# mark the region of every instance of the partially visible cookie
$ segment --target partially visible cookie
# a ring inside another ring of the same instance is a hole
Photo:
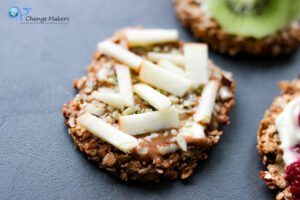
[[[282,82],[278,85],[282,91],[280,95],[275,98],[270,108],[266,112],[264,117],[261,121],[258,131],[257,140],[258,142],[257,146],[261,160],[266,167],[266,171],[261,171],[260,175],[270,189],[278,191],[276,198],[276,200],[283,200],[281,199],[291,200],[300,199],[300,151],[299,147],[300,141],[300,80],[297,79],[291,82]]]
[[[146,182],[146,181],[157,182],[164,178],[173,180],[177,178],[186,179],[191,176],[199,161],[207,159],[207,151],[219,141],[222,131],[218,128],[222,124],[229,124],[228,114],[235,102],[234,95],[235,84],[230,73],[223,71],[215,65],[208,58],[207,46],[203,44],[179,42],[177,30],[159,30],[127,29],[118,32],[111,38],[100,43],[88,69],[87,75],[75,81],[74,86],[79,92],[72,101],[64,105],[63,112],[69,132],[78,148],[86,154],[89,159],[95,162],[102,168],[124,181],[130,180]]]
[[[296,20],[290,22],[284,27],[275,32],[264,37],[257,38],[249,36],[243,36],[226,32],[217,20],[212,17],[207,6],[207,0],[174,0],[174,5],[177,16],[183,26],[184,26],[191,30],[194,35],[201,40],[208,43],[211,48],[221,53],[233,55],[242,54],[247,54],[257,56],[277,56],[289,54],[295,50],[300,45],[300,23]],[[273,21],[268,20],[270,25],[276,23],[277,19],[272,19]],[[298,9],[299,1],[295,0],[298,4],[292,5]],[[229,0],[219,0],[222,1],[232,2]],[[220,17],[222,17],[223,13],[219,13]],[[282,1],[283,5],[288,2]],[[243,29],[242,23],[239,27]],[[278,16],[279,21],[282,17]],[[259,30],[252,29],[258,32]],[[265,0],[260,2],[266,2]],[[289,13],[288,11],[284,11]]]

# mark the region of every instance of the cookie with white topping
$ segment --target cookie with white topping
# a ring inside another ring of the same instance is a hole
[[[151,29],[126,29],[116,33],[110,38],[98,44],[98,50],[94,55],[86,76],[74,82],[75,87],[79,92],[72,101],[64,105],[63,112],[69,132],[78,148],[86,154],[89,159],[98,163],[99,167],[105,169],[115,176],[125,181],[129,180],[146,182],[147,181],[157,182],[164,178],[173,180],[177,178],[186,179],[191,176],[199,161],[206,159],[208,150],[219,141],[222,132],[219,128],[220,125],[230,123],[228,114],[235,102],[234,95],[235,84],[230,73],[223,71],[212,63],[208,58],[208,53],[206,44],[186,43],[180,42],[177,30]]]
[[[261,159],[263,163],[266,167],[266,171],[261,171],[260,176],[266,183],[269,188],[278,192],[276,199],[279,200],[294,200],[300,198],[300,152],[299,148],[300,140],[300,80],[297,79],[291,82],[282,82],[278,85],[282,91],[280,95],[275,98],[270,108],[266,112],[264,117],[260,123],[257,140],[258,140],[257,148],[258,148]]]

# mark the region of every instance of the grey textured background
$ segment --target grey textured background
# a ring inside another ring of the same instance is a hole
[[[75,148],[64,125],[61,110],[63,103],[71,100],[75,93],[72,87],[73,79],[83,76],[98,41],[102,40],[112,34],[115,30],[128,26],[141,25],[147,27],[176,28],[184,40],[193,41],[191,35],[179,25],[174,15],[170,0],[88,0],[82,1],[64,0],[12,0],[8,1],[0,0],[0,166],[0,199],[117,199],[145,200],[152,199],[199,199],[204,200],[227,199],[274,199],[274,194],[270,192],[259,178],[258,173],[263,167],[260,163],[255,146],[257,126],[265,110],[279,91],[276,86],[277,82],[284,79],[294,79],[300,70],[300,51],[287,58],[263,60],[251,59],[234,59],[211,52],[210,55],[218,65],[234,73],[237,84],[237,105],[231,113],[232,124],[227,127],[220,143],[210,152],[209,159],[201,165],[187,182],[177,181],[151,185],[130,185],[122,183],[100,170]],[[21,7],[32,7],[31,15],[58,15],[71,17],[71,23],[67,25],[22,25],[8,18],[7,13],[8,8],[15,5]]]

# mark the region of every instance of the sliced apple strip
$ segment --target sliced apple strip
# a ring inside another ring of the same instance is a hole
[[[129,68],[127,66],[121,65],[117,64],[119,65],[116,65],[116,71],[120,94],[125,97],[127,106],[134,106],[134,99],[132,85],[131,76]]]
[[[142,46],[160,43],[164,43],[177,41],[179,36],[178,37],[178,33],[176,30],[156,29],[146,29],[148,30],[142,29],[131,29],[126,31],[126,37],[130,46]]]
[[[185,74],[184,70],[180,68],[171,62],[167,60],[159,60],[157,64],[161,67],[169,71],[177,74],[181,76],[185,76]]]
[[[144,61],[142,65],[139,77],[141,81],[145,82],[155,87],[159,88],[176,95],[179,96],[183,96],[192,85],[191,81],[180,76],[174,73],[168,71],[150,62],[146,61]]]
[[[105,111],[105,109],[101,107],[94,104],[89,103],[89,104],[86,105],[85,110],[87,112],[91,114],[96,115],[98,116],[103,114]]]
[[[195,121],[202,123],[200,124],[206,125],[210,123],[213,110],[215,103],[219,85],[217,81],[209,81],[205,86],[202,92],[201,96],[198,101],[198,106],[196,112],[194,116]]]
[[[179,66],[185,67],[185,60],[183,55],[178,54],[162,53],[153,52],[149,52],[147,55],[147,58],[152,61],[155,62],[159,62],[161,60],[167,60]]]
[[[168,97],[160,93],[160,92],[145,84],[137,84],[135,85],[134,86],[134,92],[140,96],[140,97],[146,101],[151,105],[157,109],[160,110],[164,110],[170,107],[171,106],[171,102]]]
[[[138,71],[140,66],[142,62],[142,58],[139,56],[116,44],[110,41],[105,41],[98,44],[98,49],[104,54],[115,59],[120,62],[127,65],[132,69],[136,71]]]
[[[177,111],[171,108],[162,111],[148,112],[140,114],[136,114],[124,116],[121,116],[119,119],[120,130],[121,130],[126,133],[132,135],[138,135],[155,131],[157,131],[170,128],[178,128],[180,123],[179,118]]]
[[[134,148],[137,146],[137,139],[134,137],[124,133],[97,117],[94,116],[88,113],[86,113],[77,118],[77,120],[80,126],[89,131],[96,136],[107,142],[111,144],[122,151],[126,153],[128,153]]]
[[[208,49],[207,45],[204,44],[188,43],[184,45],[184,49],[185,67],[187,74],[187,75],[193,82],[196,87],[207,82],[209,79],[208,58]]]
[[[122,110],[126,104],[127,103],[125,97],[122,96],[122,95],[114,93],[102,92],[95,91],[91,94],[91,98],[94,98],[107,104],[115,108]]]

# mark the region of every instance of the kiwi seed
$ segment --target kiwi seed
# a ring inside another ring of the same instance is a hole
[[[271,0],[226,0],[226,2],[230,9],[237,14],[249,16],[254,15],[261,15],[267,7],[270,1]]]

